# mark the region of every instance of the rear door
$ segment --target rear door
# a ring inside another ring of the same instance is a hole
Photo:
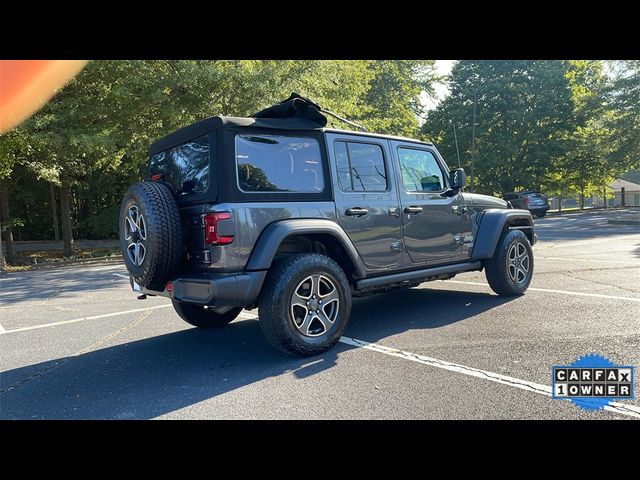
[[[340,224],[350,238],[368,269],[375,270],[382,270],[399,265],[402,259],[402,224],[399,200],[392,171],[388,141],[371,137],[334,134],[327,134],[327,142],[334,185],[334,193],[337,217]]]

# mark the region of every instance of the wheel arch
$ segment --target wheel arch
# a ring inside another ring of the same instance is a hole
[[[330,220],[322,219],[292,219],[278,221],[270,224],[262,231],[254,247],[246,266],[246,270],[266,270],[270,268],[273,261],[278,254],[295,253],[323,253],[334,259],[343,269],[355,279],[365,278],[366,274],[365,266],[355,247],[344,230],[336,223]],[[326,251],[319,251],[319,247],[315,242],[321,244]]]
[[[492,257],[501,235],[504,230],[511,227],[525,227],[521,229],[526,235],[532,245],[535,243],[535,237],[533,220],[530,211],[519,209],[487,209],[478,216],[478,225],[475,237],[475,241],[471,256],[473,260],[487,259]]]

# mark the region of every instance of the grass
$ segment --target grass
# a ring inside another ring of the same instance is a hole
[[[24,271],[42,267],[53,267],[59,265],[65,265],[75,262],[81,262],[94,259],[115,259],[121,257],[121,253],[119,248],[101,248],[76,249],[73,257],[64,257],[62,250],[47,250],[17,253],[17,262],[11,265],[7,265],[6,272]]]

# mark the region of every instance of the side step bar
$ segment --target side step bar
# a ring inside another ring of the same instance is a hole
[[[356,282],[356,289],[359,290],[375,287],[383,286],[389,284],[395,284],[407,281],[424,279],[425,281],[430,277],[436,277],[444,274],[457,273],[476,270],[480,270],[483,264],[479,261],[475,261],[442,266],[424,269],[405,272],[363,279]]]

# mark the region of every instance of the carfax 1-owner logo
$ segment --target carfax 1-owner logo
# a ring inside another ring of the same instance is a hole
[[[588,354],[578,358],[568,366],[552,366],[552,398],[556,399],[569,400],[579,407],[586,410],[601,410],[612,402],[618,400],[632,400],[634,396],[634,370],[633,366],[616,365],[607,358],[598,354]]]

